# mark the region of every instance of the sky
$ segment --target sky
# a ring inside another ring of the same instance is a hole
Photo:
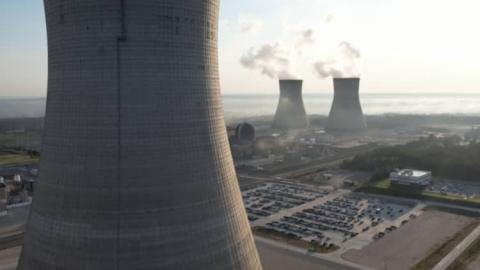
[[[219,25],[219,50],[221,86],[223,94],[277,94],[279,78],[295,78],[304,80],[304,91],[308,93],[324,93],[332,90],[331,76],[361,76],[361,91],[371,93],[480,93],[480,36],[478,32],[480,3],[476,0],[244,0],[240,1],[222,0]],[[47,54],[46,34],[42,0],[0,0],[0,96],[46,96]]]

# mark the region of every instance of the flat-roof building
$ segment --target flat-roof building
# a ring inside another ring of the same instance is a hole
[[[391,184],[395,186],[425,188],[431,184],[432,178],[432,173],[429,171],[423,171],[411,169],[406,169],[398,171],[392,172],[390,175]]]

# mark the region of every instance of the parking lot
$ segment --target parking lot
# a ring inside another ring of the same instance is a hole
[[[254,185],[243,191],[243,197],[252,228],[256,228],[256,231],[269,232],[273,235],[288,239],[301,240],[332,251],[339,255],[351,249],[361,249],[373,242],[378,241],[414,220],[423,213],[424,205],[410,200],[404,200],[353,192],[342,189],[325,189],[325,187],[298,183],[289,181],[269,182]]]
[[[439,178],[435,178],[431,186],[426,189],[429,191],[447,195],[451,195],[458,196],[462,197],[466,199],[477,197],[480,195],[480,184],[476,183],[462,181],[443,179]]]
[[[365,244],[374,240],[382,237],[387,233],[396,229],[398,225],[396,221],[402,216],[406,215],[413,207],[409,206],[361,196],[348,194],[348,195],[334,198],[325,202],[281,218],[278,220],[267,223],[265,227],[308,241],[315,241],[319,243],[323,246],[333,245],[340,246],[345,245],[347,241],[352,240],[361,234],[368,234],[372,237],[362,237],[367,240]],[[403,220],[401,224],[406,224],[410,218]]]
[[[323,197],[329,194],[329,191],[312,186],[299,184],[287,183],[280,182],[278,183],[266,183],[252,186],[248,189],[243,191],[242,194],[249,220],[254,221],[260,218],[269,216],[282,210],[296,207],[315,200],[315,199]]]

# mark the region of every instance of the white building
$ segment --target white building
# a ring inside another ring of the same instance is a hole
[[[396,171],[391,173],[390,176],[391,183],[394,185],[411,186],[421,187],[425,187],[431,184],[432,178],[432,173],[429,171],[424,171],[409,169],[403,169],[405,170]]]

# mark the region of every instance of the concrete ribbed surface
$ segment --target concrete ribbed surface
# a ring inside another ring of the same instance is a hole
[[[48,32],[49,64],[48,99],[39,179],[20,262],[18,269],[139,269],[262,269],[259,260],[242,201],[227,139],[220,96],[217,56],[217,30],[219,4],[217,0],[101,0],[66,1],[62,0],[45,0]]]

